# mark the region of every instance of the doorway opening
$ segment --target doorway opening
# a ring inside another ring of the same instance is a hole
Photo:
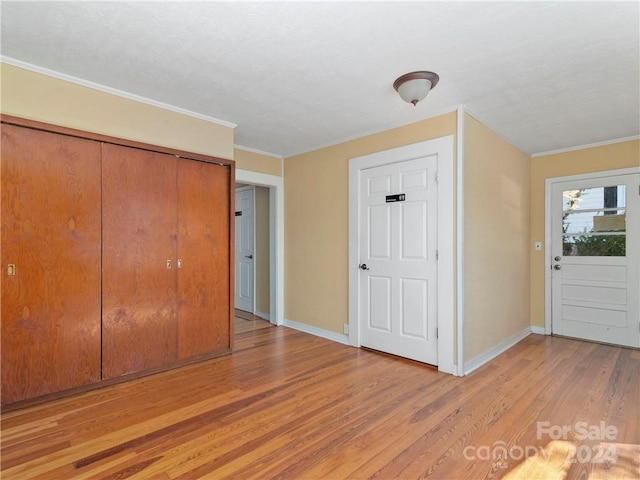
[[[245,293],[250,286],[252,290],[251,300],[241,305],[237,304],[238,277],[236,278],[236,306],[235,314],[236,332],[246,331],[248,326],[282,325],[283,319],[284,292],[283,285],[284,266],[283,257],[284,248],[283,201],[283,177],[236,169],[236,194],[248,191],[252,191],[252,214],[246,217],[245,225],[250,224],[254,239],[246,241],[240,252],[238,245],[238,228],[236,228],[236,277],[238,276],[238,257],[251,262],[252,272],[246,272],[250,276],[243,279]],[[240,202],[236,202],[236,226],[242,225],[239,221],[244,215]],[[237,212],[243,212],[240,216]]]
[[[433,364],[437,363],[440,372],[454,373],[455,334],[454,315],[454,226],[453,178],[454,137],[448,136],[351,159],[349,163],[349,339],[352,346],[366,346]]]

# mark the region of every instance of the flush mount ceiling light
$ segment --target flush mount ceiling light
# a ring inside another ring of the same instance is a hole
[[[414,106],[428,95],[429,91],[436,86],[439,80],[439,76],[435,73],[426,71],[417,71],[401,75],[393,84],[393,86],[403,100],[414,105]]]

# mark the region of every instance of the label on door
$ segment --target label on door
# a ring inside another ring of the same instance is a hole
[[[398,194],[394,195],[390,195],[386,196],[386,203],[391,203],[396,202],[405,201],[405,194]]]

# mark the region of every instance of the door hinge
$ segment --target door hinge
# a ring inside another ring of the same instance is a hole
[[[435,182],[438,183],[439,179],[438,173],[436,171],[435,178]]]
[[[436,328],[436,338],[439,338],[439,328]]]
[[[436,250],[436,260],[439,260],[439,250]]]

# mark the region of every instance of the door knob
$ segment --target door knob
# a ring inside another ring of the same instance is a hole
[[[253,259],[253,255],[251,254],[249,255],[245,255],[245,258],[252,259]]]
[[[362,263],[364,264],[360,264],[359,267],[362,270],[370,270],[370,269],[367,265],[367,264]]]
[[[559,262],[561,260],[561,256],[555,256],[554,259],[554,261]]]
[[[560,264],[557,264],[553,266],[554,270],[561,270],[561,268],[562,268]]]

